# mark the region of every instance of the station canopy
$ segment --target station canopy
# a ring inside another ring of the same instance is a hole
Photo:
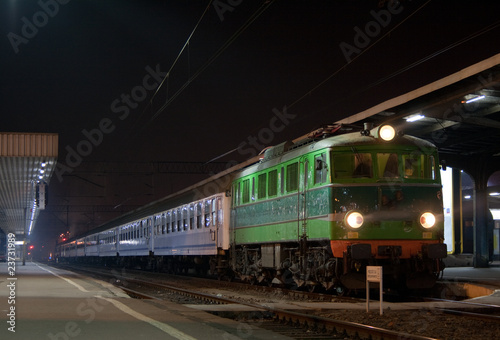
[[[475,178],[488,184],[490,206],[500,207],[500,76],[500,53],[415,90],[393,98],[335,123],[358,125],[362,126],[367,123],[376,126],[383,124],[390,124],[400,131],[429,141],[438,147],[441,164],[483,175],[485,179]]]
[[[0,229],[7,234],[12,233],[16,234],[16,240],[23,241],[27,239],[34,228],[39,211],[44,208],[44,192],[47,188],[56,165],[58,153],[58,135],[42,133],[16,133],[0,132]]]

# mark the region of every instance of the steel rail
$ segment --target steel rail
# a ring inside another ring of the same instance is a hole
[[[218,304],[231,304],[244,305],[259,310],[263,310],[275,315],[275,317],[278,321],[299,324],[303,326],[321,328],[339,333],[343,332],[350,336],[357,336],[364,339],[398,339],[421,340],[436,340],[433,338],[427,337],[389,330],[385,329],[352,322],[344,321],[284,310],[264,305],[238,301],[210,294],[202,293],[172,286],[162,283],[158,283],[131,278],[120,275],[106,273],[93,271],[77,268],[79,270],[96,275],[101,275],[118,279],[123,280],[129,283],[173,291],[179,294]],[[143,294],[134,290],[131,292]],[[116,286],[123,288],[120,284]]]

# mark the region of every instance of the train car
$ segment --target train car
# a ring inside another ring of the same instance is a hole
[[[446,256],[446,247],[443,243],[443,213],[437,151],[431,143],[408,136],[400,135],[389,125],[375,129],[336,135],[318,140],[319,134],[302,142],[281,144],[266,151],[262,162],[242,171],[233,183],[234,235],[233,271],[242,279],[286,283],[313,289],[320,285],[328,289],[365,288],[366,265],[383,265],[384,284],[388,286],[419,288],[431,287],[444,267],[442,258]],[[327,134],[340,132],[341,126],[327,130]]]
[[[156,217],[157,225],[157,230],[155,239],[154,250],[155,255],[160,255],[164,256],[173,255],[217,255],[220,250],[227,250],[229,247],[229,234],[230,200],[223,194],[217,194],[194,202],[165,211],[161,215]]]
[[[384,285],[389,287],[430,288],[444,268],[442,259],[446,256],[446,247],[443,243],[443,210],[437,150],[431,143],[398,133],[389,125],[357,131],[340,124],[316,131],[302,141],[283,143],[266,150],[261,159],[250,166],[231,169],[224,174],[226,180],[217,182],[218,194],[200,195],[201,183],[116,219],[85,235],[86,239],[95,241],[96,246],[87,246],[87,256],[107,261],[113,258],[120,264],[180,272],[194,268],[217,275],[235,277],[245,281],[305,287],[313,290],[319,287],[338,290],[364,288],[366,266],[377,265],[383,267]],[[58,246],[61,258],[81,257],[74,239]],[[214,182],[222,177],[214,176],[203,184]]]
[[[76,240],[76,257],[84,257],[85,255],[85,238],[83,237]]]
[[[85,237],[85,256],[88,257],[98,257],[99,255],[98,236],[99,235],[95,234],[93,235],[89,235]]]

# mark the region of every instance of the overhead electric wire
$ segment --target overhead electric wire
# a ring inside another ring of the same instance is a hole
[[[149,101],[147,106],[146,107],[143,111],[141,115],[142,116],[150,106],[151,106],[154,99],[166,80],[169,78],[171,72],[177,63],[187,46],[189,46],[190,41],[195,32],[208,11],[212,3],[212,0],[207,4],[207,6],[198,21],[183,46],[179,52],[176,58],[173,62],[170,68],[167,72],[167,73],[158,86],[153,95]],[[167,94],[168,92],[168,81],[167,83]]]
[[[275,1],[271,0],[269,1],[265,1],[257,11],[253,13],[251,17],[234,33],[195,73],[191,76],[188,79],[171,97],[167,99],[166,103],[161,106],[153,115],[150,119],[142,128],[143,129],[145,128],[165,110],[191,83],[194,80],[209,66],[241,35],[261,14],[265,12],[270,5]],[[164,80],[169,77],[170,69],[169,71]]]
[[[363,50],[351,60],[335,71],[330,75],[322,81],[316,85],[310,90],[289,105],[287,105],[287,108],[291,108],[298,103],[308,96],[312,94],[312,92],[316,90],[322,86],[331,79],[364,54],[400,26],[410,18],[414,16],[418,12],[429,3],[432,1],[428,0],[413,12],[383,35],[372,44],[367,47]]]
[[[286,105],[287,109],[292,107],[301,101],[308,96],[312,94],[312,92],[316,90],[327,82],[339,73],[378,43],[378,42],[382,40],[410,18],[413,16],[429,3],[432,1],[428,0],[418,8],[390,30],[383,35],[372,44],[366,48],[360,53],[351,60],[338,69],[303,95],[289,105]],[[239,146],[227,152],[212,159],[211,161],[216,160],[239,149]]]
[[[389,75],[384,77],[357,91],[356,90],[356,94],[363,92],[388,80],[413,68],[429,60],[466,42],[470,40],[480,36],[500,26],[500,20],[492,24],[456,42],[449,45],[444,48],[437,51],[408,65],[394,72]]]

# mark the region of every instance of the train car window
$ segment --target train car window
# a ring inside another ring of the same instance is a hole
[[[268,185],[268,195],[269,197],[276,196],[277,194],[277,170],[273,170],[269,172]]]
[[[190,203],[188,211],[189,215],[189,228],[192,230],[194,227],[194,205]]]
[[[292,192],[297,190],[298,188],[298,163],[294,163],[287,166],[286,181],[286,191],[288,192]]]
[[[206,202],[205,200],[204,213],[205,227],[209,227],[210,225],[210,221],[211,213],[210,215],[211,209],[211,200],[207,200]]]
[[[250,202],[249,179],[243,181],[242,196],[242,204]]]
[[[212,226],[216,226],[217,224],[217,201],[215,198],[212,202],[212,210],[211,208],[212,214]]]
[[[188,210],[185,206],[183,209],[183,230],[187,230],[189,229],[188,220],[189,222],[188,215]]]
[[[262,199],[266,198],[267,186],[266,179],[267,181],[267,174],[265,173],[258,175],[258,189],[257,191],[258,199]]]
[[[378,167],[378,172],[380,177],[389,178],[395,178],[400,177],[399,168],[399,164],[398,155],[395,153],[377,153]]]
[[[170,233],[171,229],[171,213],[169,210],[166,215],[166,230],[167,228],[166,232],[167,234]]]
[[[316,155],[314,159],[315,172],[315,176],[314,183],[317,184],[326,182],[328,168],[326,162],[326,154],[324,153],[319,154],[321,155]]]
[[[182,219],[182,211],[179,207],[177,210],[177,230],[178,232],[182,231],[182,223],[181,225]]]
[[[200,201],[198,204],[197,202],[196,217],[196,225],[198,229],[202,228],[202,204]]]

